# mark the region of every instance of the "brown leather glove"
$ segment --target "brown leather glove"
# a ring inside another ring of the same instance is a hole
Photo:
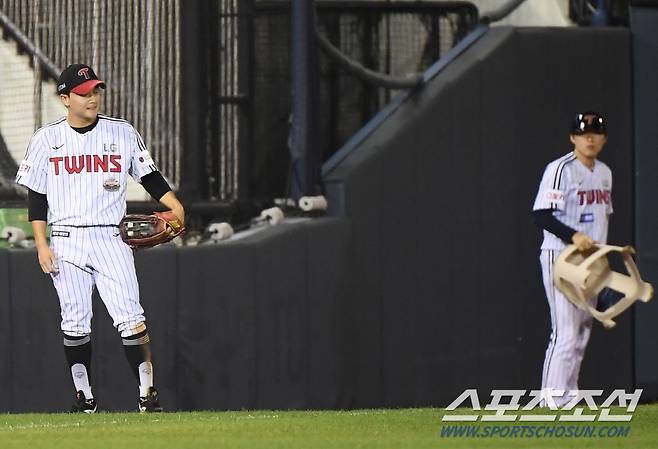
[[[119,230],[122,240],[132,248],[147,248],[168,242],[184,232],[185,228],[176,215],[171,211],[157,212],[151,215],[139,214],[130,214],[125,216],[119,224]]]

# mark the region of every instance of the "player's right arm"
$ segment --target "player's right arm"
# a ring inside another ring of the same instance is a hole
[[[46,236],[46,232],[47,222],[42,220],[35,220],[31,222],[34,235],[36,248],[38,255],[38,260],[41,268],[44,273],[52,273],[58,271],[56,260],[56,258],[49,245]]]
[[[40,130],[32,136],[25,155],[19,166],[16,176],[15,182],[26,187],[31,190],[45,195],[47,189],[48,159],[49,154],[47,144],[45,141],[44,131]]]
[[[56,258],[49,246],[46,237],[47,215],[47,205],[46,194],[47,186],[48,150],[43,138],[43,132],[37,131],[32,137],[24,158],[19,167],[16,177],[16,182],[28,188],[28,214],[33,230],[39,263],[43,272],[48,273],[56,271]]]

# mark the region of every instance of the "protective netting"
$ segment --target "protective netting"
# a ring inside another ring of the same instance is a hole
[[[424,71],[448,51],[477,24],[477,9],[466,2],[434,2],[412,3],[316,1],[319,32],[346,56],[366,67],[384,73],[402,76]],[[273,2],[256,2],[254,22],[254,101],[252,191],[257,196],[285,193],[288,157],[288,125],[290,110],[289,25],[289,11],[285,4]],[[320,129],[317,141],[321,145],[322,159],[326,160],[331,155],[399,92],[380,87],[361,80],[339,68],[335,63],[319,52],[318,112]]]
[[[246,109],[250,73],[248,64],[249,58],[249,20],[248,7],[251,2],[242,0],[218,0],[212,4],[209,31],[207,37],[207,53],[209,70],[207,74],[208,91],[215,93],[207,96],[207,106],[205,154],[205,170],[207,177],[207,190],[205,194],[207,199],[228,201],[236,199],[242,194],[246,193],[246,189],[241,188],[241,163],[249,148],[249,141],[247,137],[248,117]]]
[[[289,160],[288,143],[291,92],[289,59],[290,29],[288,1],[200,0],[183,4],[182,0],[0,0],[0,10],[56,68],[51,70],[29,50],[16,45],[16,39],[0,40],[0,133],[13,160],[20,160],[34,128],[65,114],[55,93],[55,84],[48,76],[75,62],[88,62],[107,83],[103,112],[130,120],[141,133],[165,176],[178,187],[182,183],[204,199],[228,201],[253,198],[269,198],[285,194]],[[422,72],[441,57],[477,24],[477,9],[467,2],[316,1],[319,32],[346,56],[372,70],[397,76]],[[324,161],[398,93],[354,77],[318,51],[318,145]],[[204,177],[197,171],[183,171],[181,131],[189,105],[199,106],[205,123],[197,144],[184,151],[194,151],[203,165]],[[197,58],[204,70],[202,77],[192,76],[197,67],[181,67],[181,42],[188,38],[199,45]],[[202,98],[189,103],[181,90],[184,77],[201,81]],[[198,29],[186,22],[181,36],[181,18],[191,10],[197,13],[186,16],[198,25]],[[5,170],[15,173],[15,166]]]
[[[106,81],[102,112],[129,120],[142,135],[163,174],[176,186],[180,181],[180,47],[179,30],[180,0],[0,0],[0,11],[51,61],[58,71],[73,63],[86,63],[92,66],[100,78]],[[23,49],[14,39],[0,41],[3,62],[0,71],[0,93],[4,99],[0,104],[0,132],[4,136],[9,151],[15,160],[20,160],[33,130],[66,113],[59,103],[51,73],[30,54],[20,55]]]

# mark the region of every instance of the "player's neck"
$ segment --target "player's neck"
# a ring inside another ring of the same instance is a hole
[[[589,158],[577,151],[575,151],[576,158],[586,167],[591,171],[594,169],[596,158]]]
[[[88,119],[84,117],[80,117],[72,114],[67,114],[67,122],[71,127],[76,128],[83,128],[92,125],[97,120],[97,116],[92,119]]]

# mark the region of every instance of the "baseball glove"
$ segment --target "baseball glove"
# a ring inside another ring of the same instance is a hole
[[[152,215],[136,214],[130,214],[125,216],[119,223],[119,230],[122,240],[132,248],[147,248],[171,241],[174,238],[184,232],[185,228],[181,222],[171,210],[164,212],[156,212]]]

